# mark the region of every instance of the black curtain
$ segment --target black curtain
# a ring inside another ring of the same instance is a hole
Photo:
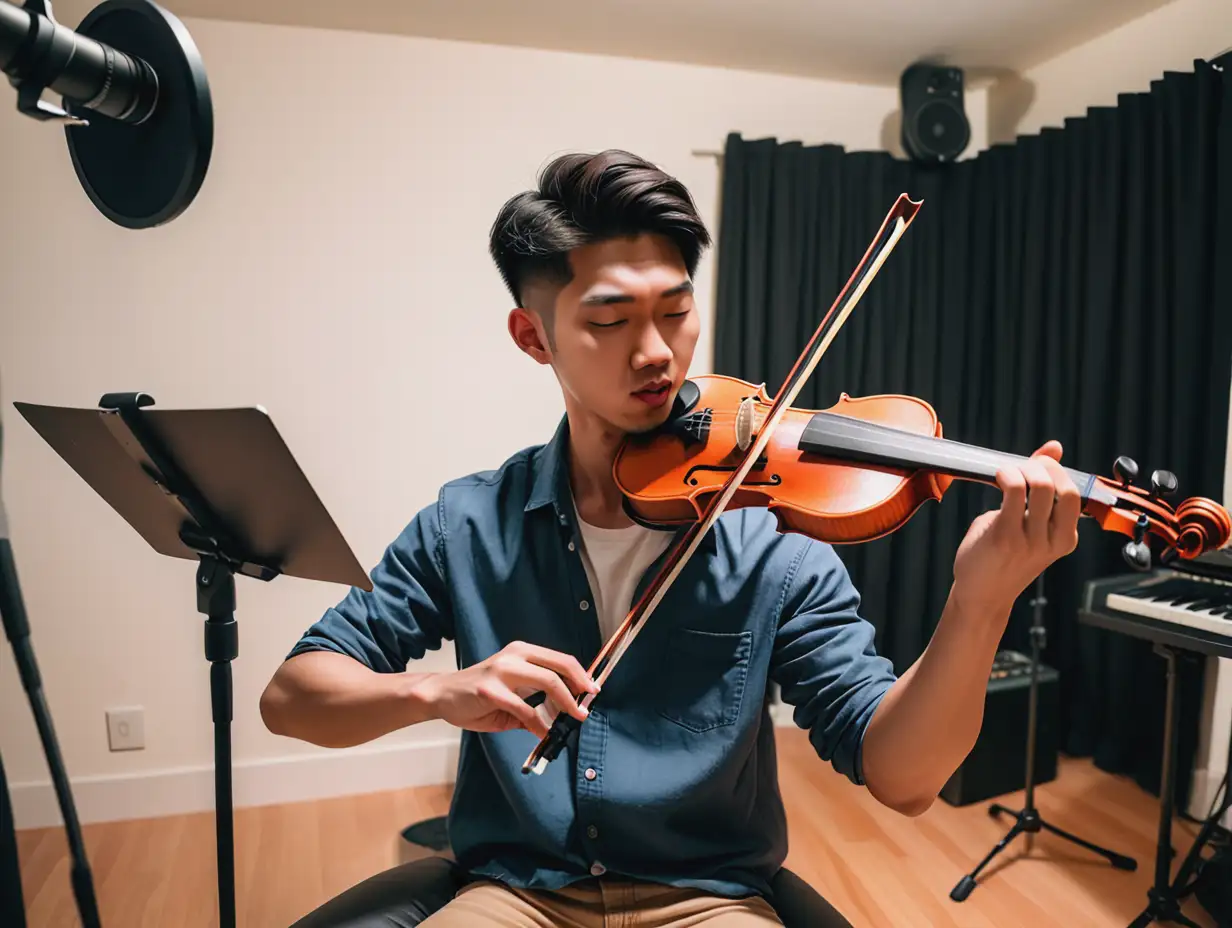
[[[838,146],[729,136],[725,147],[718,252],[715,371],[766,385],[772,395],[853,270],[898,193],[923,199],[923,207],[804,388],[796,405],[822,409],[849,395],[906,393],[931,402],[948,437],[1026,455],[1051,437],[1063,442],[1065,465],[1109,476],[1118,454],[1136,459],[1143,482],[1156,467],[1176,472],[1180,498],[1199,494],[1222,500],[1232,349],[1232,85],[1224,71],[1198,60],[1192,73],[1168,73],[1150,87],[1037,134],[940,168],[920,166],[880,152],[849,152]],[[1146,642],[1078,625],[1075,614],[1086,580],[1130,571],[1119,553],[1125,538],[1084,519],[1077,551],[1046,571],[1046,663],[1061,670],[1059,727],[1062,749],[1159,793],[1165,664]],[[999,504],[997,489],[955,482],[940,505],[925,506],[904,529],[879,541],[837,548],[862,592],[866,616],[877,626],[879,647],[902,672],[925,648],[946,600],[956,548],[975,515]],[[1178,799],[1187,800],[1204,676],[1200,662],[1183,677]],[[1030,589],[1016,606],[1003,646],[1027,652]]]

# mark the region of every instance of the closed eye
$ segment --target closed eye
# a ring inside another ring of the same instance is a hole
[[[624,324],[627,320],[622,319],[607,323],[593,322],[588,323],[592,326],[599,328],[612,328]]]

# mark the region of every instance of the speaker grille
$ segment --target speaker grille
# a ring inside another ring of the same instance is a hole
[[[962,152],[968,142],[969,130],[968,123],[964,115],[953,103],[942,100],[932,100],[919,109],[915,116],[914,137],[921,151],[939,158],[951,158]]]

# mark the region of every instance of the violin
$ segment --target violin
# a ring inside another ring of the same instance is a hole
[[[800,533],[833,544],[871,541],[901,529],[926,502],[939,501],[957,478],[995,486],[997,470],[1021,463],[1025,457],[946,439],[934,408],[927,401],[907,395],[878,395],[854,398],[843,392],[835,405],[825,410],[787,409],[766,446],[726,507],[764,506],[777,517],[779,531]],[[650,434],[628,437],[616,455],[613,473],[631,517],[642,524],[659,529],[679,528],[699,519],[764,421],[772,403],[764,388],[724,375],[705,375],[685,382],[666,424]],[[1130,536],[1122,551],[1130,566],[1145,571],[1152,563],[1148,535],[1165,545],[1161,560],[1188,559],[1226,544],[1232,532],[1228,511],[1212,500],[1195,496],[1174,507],[1166,501],[1178,491],[1177,477],[1166,469],[1152,472],[1149,489],[1133,485],[1139,466],[1123,455],[1113,463],[1113,479],[1065,468],[1081,494],[1083,516],[1092,518],[1104,529]]]
[[[763,506],[775,516],[780,531],[801,533],[828,543],[859,543],[882,537],[904,526],[926,501],[940,501],[955,479],[994,484],[998,468],[1022,461],[1023,457],[946,439],[933,407],[922,399],[900,394],[854,398],[844,393],[834,406],[820,411],[793,406],[802,387],[923,204],[902,193],[890,209],[864,255],[772,399],[761,386],[718,374],[686,380],[664,425],[648,433],[626,437],[615,458],[612,471],[630,517],[649,527],[683,530],[652,579],[587,670],[601,688],[715,521],[728,508]],[[1163,540],[1165,559],[1194,557],[1227,544],[1232,533],[1232,518],[1222,506],[1207,498],[1190,498],[1173,507],[1166,499],[1177,491],[1176,475],[1162,469],[1152,472],[1150,489],[1135,486],[1138,464],[1124,455],[1113,464],[1114,479],[1067,469],[1082,497],[1082,513],[1106,529],[1129,536],[1122,553],[1133,567],[1146,570],[1152,562],[1147,537]],[[583,722],[561,710],[522,766],[522,772],[541,774]],[[588,709],[596,694],[587,692],[578,701]]]

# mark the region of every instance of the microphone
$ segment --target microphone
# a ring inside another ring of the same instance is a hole
[[[49,0],[27,0],[24,6],[0,0],[0,68],[18,91],[17,111],[38,121],[62,123],[74,169],[89,199],[108,219],[126,228],[141,229],[160,225],[178,216],[192,203],[204,180],[212,153],[213,119],[210,91],[200,53],[179,18],[149,0],[106,0],[87,14],[75,32],[55,21]],[[62,107],[43,101],[42,94],[49,90],[62,96]]]

